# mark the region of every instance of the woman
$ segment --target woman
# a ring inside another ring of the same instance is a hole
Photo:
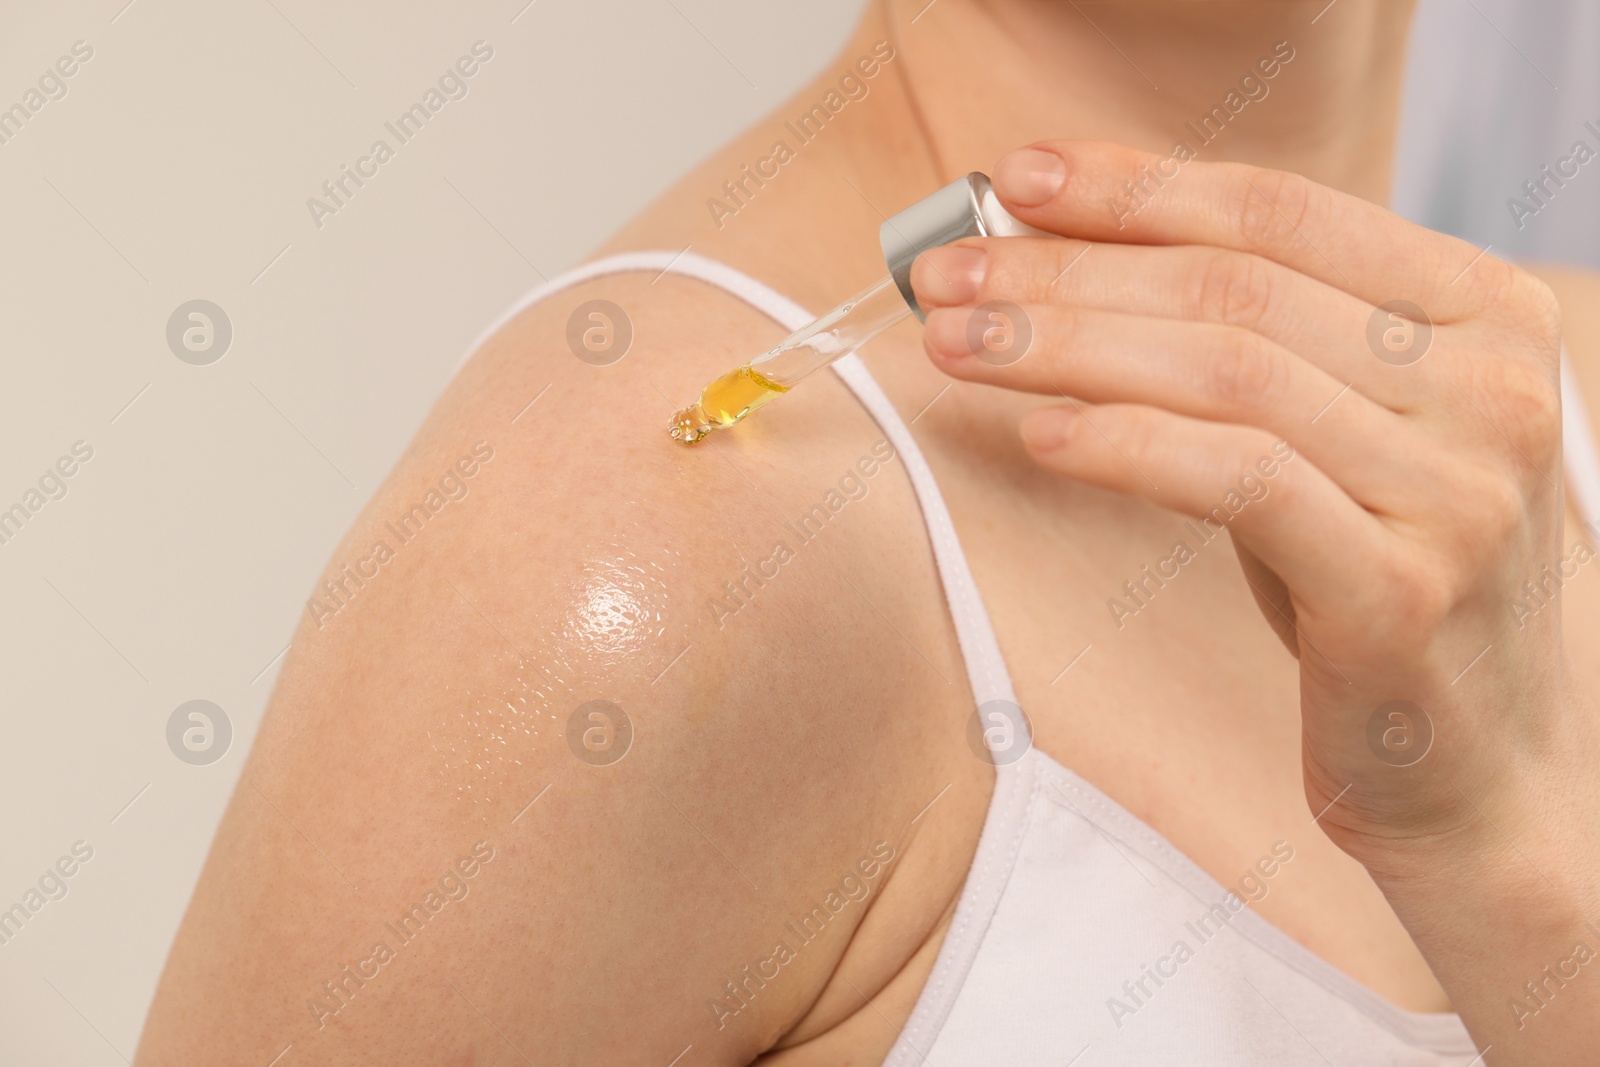
[[[1384,212],[1409,5],[1376,0],[1238,5],[892,1],[873,6],[831,70],[680,183],[612,241],[595,266],[540,293],[479,347],[324,575],[180,933],[146,1028],[138,1062],[431,1063],[1580,1063],[1597,1042],[1595,789],[1597,649],[1562,637],[1600,616],[1600,584],[1561,486],[1560,313],[1578,381],[1600,390],[1593,279],[1527,273]],[[969,240],[921,256],[912,279],[928,315],[696,450],[669,444],[666,418],[703,383],[884,272],[872,236],[884,217],[972,169],[987,169],[1014,215],[1066,239]]]

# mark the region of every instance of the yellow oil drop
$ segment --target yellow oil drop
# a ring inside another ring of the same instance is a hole
[[[674,415],[668,429],[671,437],[686,445],[695,444],[714,429],[733,425],[755,410],[788,391],[789,387],[766,378],[747,363],[719,377],[705,387],[697,401]]]

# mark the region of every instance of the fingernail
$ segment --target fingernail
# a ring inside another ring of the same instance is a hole
[[[1068,412],[1058,409],[1048,409],[1033,412],[1024,417],[1019,428],[1021,438],[1025,446],[1032,452],[1049,452],[1061,448],[1068,436],[1068,424],[1072,417]]]
[[[1020,206],[1031,207],[1044,204],[1060,191],[1065,182],[1067,174],[1066,164],[1062,157],[1054,153],[1030,148],[1015,151],[1002,158],[996,166],[991,180],[1001,199]]]
[[[966,326],[971,313],[958,308],[934,308],[927,313],[924,332],[925,344],[930,353],[944,360],[952,361],[972,356],[972,351],[966,336]]]
[[[966,304],[972,302],[980,291],[986,270],[987,254],[982,248],[943,246],[925,252],[913,263],[912,283],[919,302],[925,306]]]

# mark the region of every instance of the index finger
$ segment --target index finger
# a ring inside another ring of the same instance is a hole
[[[1465,242],[1419,227],[1364,199],[1323,186],[1297,174],[1233,162],[1200,162],[1182,143],[1167,157],[1103,142],[1050,141],[1013,152],[997,163],[992,182],[1004,205],[1022,221],[1054,233],[1093,240],[1140,244],[1201,244],[1260,255],[1377,305],[1396,299],[1415,300],[1438,324],[1472,315],[1507,284],[1510,267]]]

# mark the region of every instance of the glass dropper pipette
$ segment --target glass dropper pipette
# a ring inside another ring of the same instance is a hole
[[[924,250],[969,236],[1046,236],[1042,232],[1016,220],[1000,204],[986,175],[974,171],[885,221],[880,228],[880,242],[890,274],[796,332],[760,356],[718,377],[704,388],[696,402],[676,413],[668,429],[672,438],[692,445],[717,428],[730,426],[788,391],[810,374],[851,353],[910,314],[925,318],[910,285],[910,268],[916,256]]]
[[[696,402],[675,414],[669,430],[672,437],[691,445],[716,428],[733,425],[753,411],[784,394],[811,373],[858,349],[871,339],[913,313],[891,277],[886,277],[796,332],[760,356],[718,377],[704,388]]]

